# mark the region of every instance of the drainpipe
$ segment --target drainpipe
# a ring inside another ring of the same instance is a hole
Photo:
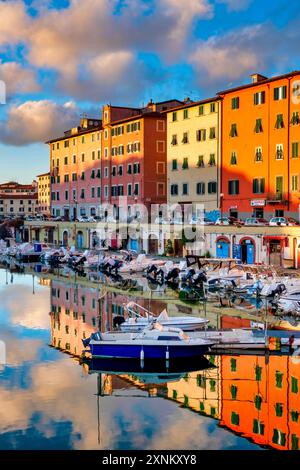
[[[288,185],[288,190],[287,194],[288,200],[288,211],[290,211],[290,111],[291,89],[290,91],[291,85],[291,77],[289,77],[288,80],[288,129],[288,133],[287,140],[288,144],[287,157],[287,165]]]

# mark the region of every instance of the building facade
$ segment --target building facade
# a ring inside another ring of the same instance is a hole
[[[287,216],[299,217],[299,203],[300,192],[299,179],[300,167],[299,163],[300,121],[300,72],[293,72],[289,74],[268,79],[258,74],[253,75],[251,84],[228,90],[218,93],[222,100],[222,137],[221,182],[222,212],[228,215],[244,218],[253,215],[258,217]]]
[[[220,148],[220,128],[221,102],[220,98],[212,98],[204,101],[194,102],[188,102],[167,112],[167,161],[168,183],[168,204],[178,204],[182,205],[191,204],[193,213],[205,211],[205,215],[214,220],[219,216],[219,180]],[[204,209],[199,209],[202,204]]]
[[[0,218],[11,217],[16,217],[35,216],[37,209],[37,185],[35,181],[31,184],[25,185],[15,182],[11,182],[5,183],[0,185]]]
[[[150,102],[145,108],[130,108],[107,105],[102,108],[102,119],[97,120],[86,118],[82,118],[79,126],[65,132],[63,136],[48,142],[50,147],[51,187],[51,215],[63,217],[67,220],[85,216],[89,217],[104,215],[106,204],[115,207],[114,215],[118,216],[120,197],[126,196],[129,215],[133,204],[144,204],[149,208],[154,204],[166,203],[166,118],[162,111],[180,104],[178,100],[171,100],[167,102],[157,103]]]
[[[50,213],[50,174],[49,172],[37,176],[38,198],[38,212],[41,214],[45,215],[49,215]]]

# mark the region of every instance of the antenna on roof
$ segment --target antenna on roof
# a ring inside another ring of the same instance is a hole
[[[87,113],[84,112],[80,114],[80,117],[83,118],[87,118],[87,116],[88,118]]]

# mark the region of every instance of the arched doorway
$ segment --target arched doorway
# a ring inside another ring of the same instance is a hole
[[[269,249],[270,255],[269,253],[270,264],[276,266],[281,266],[281,257],[282,245],[281,240],[275,239],[271,239],[269,245]]]
[[[68,246],[68,231],[64,231],[63,234],[63,246],[66,247]]]
[[[255,262],[255,243],[253,239],[251,238],[244,238],[240,240],[241,250],[241,262],[247,264],[254,264]]]
[[[230,240],[225,237],[219,237],[216,242],[216,257],[219,258],[229,258],[230,250]]]
[[[76,246],[77,244],[77,248],[82,249],[84,245],[84,238],[83,233],[82,231],[78,231],[77,233],[76,242],[77,240]]]
[[[158,240],[156,236],[152,234],[148,236],[148,253],[151,254],[158,254]]]

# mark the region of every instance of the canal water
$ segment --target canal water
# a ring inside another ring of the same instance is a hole
[[[84,280],[71,281],[54,275],[42,276],[0,270],[0,449],[241,449],[298,449],[300,434],[300,358],[268,355],[227,356],[210,356],[193,364],[186,365],[186,370],[135,370],[104,361],[87,363],[81,359],[82,350],[81,339],[88,336],[99,327],[108,328],[112,326],[114,316],[122,313],[124,303],[136,299],[157,313],[166,306],[172,314],[197,313],[203,316],[203,306],[183,306],[172,299],[148,300],[135,294],[112,290],[103,294],[102,289]],[[213,305],[205,307],[205,312],[212,324],[242,326],[251,320],[240,311],[231,309],[215,311]]]

